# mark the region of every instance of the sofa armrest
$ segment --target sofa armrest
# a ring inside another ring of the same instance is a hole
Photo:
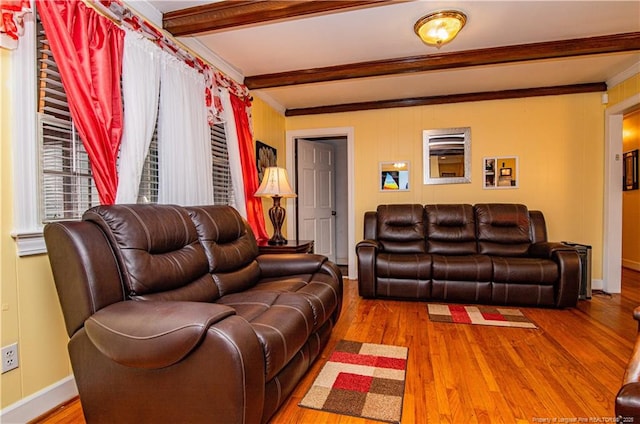
[[[263,278],[280,277],[288,275],[305,274],[309,274],[319,272],[324,264],[328,260],[325,256],[317,254],[295,253],[289,253],[287,254],[262,254],[257,256],[256,261],[260,269],[261,277]]]
[[[558,242],[539,242],[531,244],[529,248],[528,255],[532,257],[541,258],[552,259],[554,254],[555,253],[561,251],[577,251],[574,247]]]
[[[630,360],[628,362],[623,379],[623,385],[634,383],[640,383],[640,326],[638,332]],[[640,324],[640,307],[636,307],[633,312],[634,319]],[[640,407],[640,397],[638,401]]]
[[[359,242],[356,246],[356,252],[358,260],[358,285],[360,297],[368,298],[376,298],[376,259],[378,252],[380,249],[380,245],[376,240],[366,239]]]
[[[236,315],[228,315],[230,307],[213,303],[154,301],[125,301],[101,309],[96,315],[96,322],[90,321],[72,336],[68,346],[75,379],[81,397],[86,421],[92,423],[153,422],[212,422],[261,424],[265,397],[265,354],[257,335],[248,320]],[[189,349],[189,353],[176,363],[160,368],[150,368],[170,363]],[[87,329],[99,323],[102,328],[93,330],[90,338]],[[119,364],[116,359],[135,366]],[[108,344],[113,340],[115,347]],[[185,330],[189,335],[180,334]],[[192,345],[199,336],[199,341]]]
[[[109,359],[122,365],[135,368],[157,369],[167,367],[180,361],[191,353],[200,343],[211,326],[234,315],[235,311],[230,307],[211,303],[162,301],[123,301],[104,308],[97,312],[85,322],[87,336],[98,350]]]
[[[556,290],[556,296],[555,307],[574,307],[577,303],[579,294],[581,277],[581,267],[580,258],[577,249],[569,245],[557,242],[538,242],[531,245],[528,251],[528,255],[533,258],[550,259],[557,263],[559,275]]]
[[[371,247],[377,250],[382,249],[381,245],[378,241],[370,239],[366,239],[361,241],[356,245],[356,251],[361,248],[367,247]]]
[[[636,338],[631,357],[628,362],[622,382],[622,386],[616,396],[615,405],[615,410],[616,416],[627,418],[633,418],[635,422],[640,422],[640,326],[639,328],[639,334]],[[640,307],[636,307],[633,313],[635,319],[640,323]]]
[[[622,417],[626,419],[633,419],[633,421],[617,421],[620,422],[640,422],[640,382],[624,384],[616,395],[615,406],[615,413],[616,417]]]

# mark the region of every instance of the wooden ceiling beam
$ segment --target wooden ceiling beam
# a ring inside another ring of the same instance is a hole
[[[432,105],[493,100],[499,100],[519,98],[598,92],[607,92],[607,86],[605,82],[590,83],[547,87],[542,87],[497,91],[470,93],[436,96],[363,102],[293,109],[288,109],[284,112],[286,117],[321,114],[392,108]]]
[[[175,36],[184,36],[223,30],[241,26],[269,23],[269,22],[303,17],[309,15],[342,12],[347,10],[374,7],[405,0],[326,0],[320,1],[308,0],[286,1],[274,0],[257,0],[235,1],[217,2],[168,12],[163,15],[163,28]]]
[[[640,32],[634,32],[593,37],[516,45],[461,51],[365,62],[252,76],[246,77],[244,83],[250,89],[260,89],[321,82],[378,76],[490,65],[600,54],[609,54],[640,50]]]

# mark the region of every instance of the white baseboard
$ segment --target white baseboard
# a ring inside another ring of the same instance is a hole
[[[622,266],[633,270],[640,271],[640,262],[624,259],[622,259]]]
[[[78,392],[73,375],[71,375],[5,408],[0,411],[0,422],[4,424],[23,424],[33,420],[50,411],[60,405],[78,396]]]
[[[602,279],[592,279],[592,287],[591,285],[592,290],[603,290],[604,286],[604,283]]]

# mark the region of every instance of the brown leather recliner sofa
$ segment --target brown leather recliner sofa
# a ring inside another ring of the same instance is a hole
[[[53,223],[46,226],[44,233],[55,282],[70,339],[68,350],[87,423],[265,423],[286,399],[326,344],[340,313],[342,301],[342,277],[339,269],[323,256],[311,254],[260,254],[252,231],[235,209],[226,206],[184,207],[165,205],[119,205],[97,207],[85,212],[82,221]]]
[[[366,298],[393,298],[432,301],[510,305],[565,307],[575,306],[578,299],[581,268],[579,255],[575,249],[562,243],[548,242],[545,219],[541,211],[529,211],[524,204],[438,204],[424,206],[417,204],[379,205],[376,211],[366,212],[364,218],[364,240],[357,244],[359,294]]]
[[[616,395],[615,406],[615,415],[620,419],[616,422],[625,423],[640,422],[640,307],[636,307],[633,312],[633,317],[638,323],[638,332],[631,356],[627,364],[621,387]]]

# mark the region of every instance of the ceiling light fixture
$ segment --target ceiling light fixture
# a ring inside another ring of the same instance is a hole
[[[454,39],[458,33],[464,26],[466,22],[466,15],[461,12],[452,10],[445,10],[431,13],[421,18],[415,23],[414,28],[415,32],[425,44],[437,47],[438,48]]]

